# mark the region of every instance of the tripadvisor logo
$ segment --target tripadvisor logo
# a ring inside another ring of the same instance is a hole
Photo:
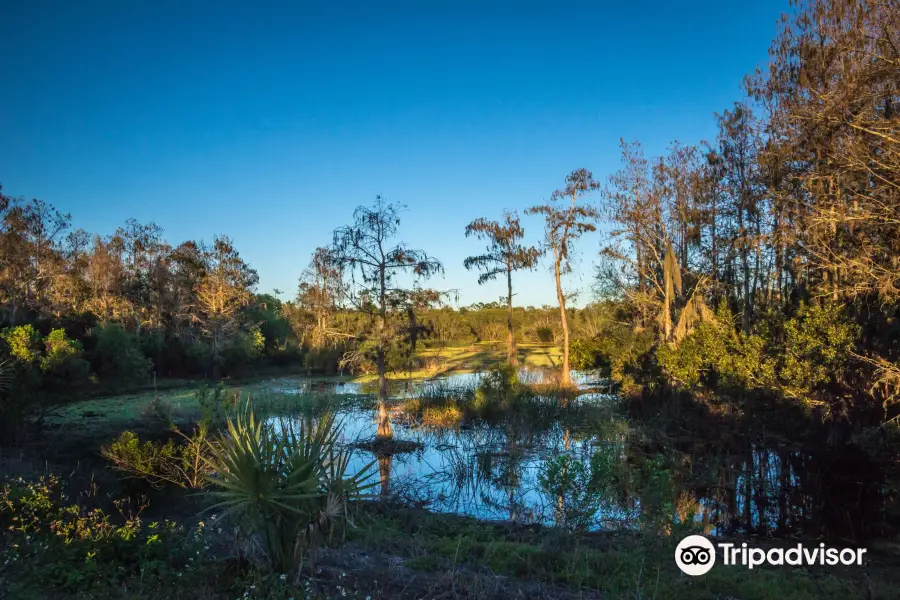
[[[848,565],[863,565],[863,556],[867,550],[858,548],[830,548],[821,543],[816,547],[805,547],[802,543],[789,548],[774,548],[767,550],[751,547],[746,542],[737,547],[734,543],[717,543],[722,553],[723,564],[729,566],[742,565],[750,569],[763,565],[784,566],[820,565],[834,566],[839,564]],[[675,563],[685,573],[692,576],[703,575],[712,569],[716,561],[716,550],[713,544],[705,537],[698,535],[690,535],[679,543],[675,551]]]
[[[675,555],[676,564],[685,573],[692,576],[697,576],[705,574],[714,566],[716,559],[716,553],[713,544],[705,537],[697,535],[690,535],[682,540],[676,548]]]

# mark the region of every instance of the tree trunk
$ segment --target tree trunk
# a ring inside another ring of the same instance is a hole
[[[391,477],[393,455],[380,455],[377,457],[380,479],[380,485],[381,495],[384,497],[388,496]]]
[[[511,275],[512,271],[508,268],[507,272],[508,286],[508,295],[507,299],[508,309],[508,321],[507,325],[508,333],[508,362],[510,366],[518,366],[517,352],[514,332],[512,298],[512,288]]]
[[[571,379],[569,369],[569,333],[566,310],[565,297],[562,290],[560,269],[561,267],[561,259],[557,254],[555,262],[555,277],[563,334],[563,358],[561,370],[560,384],[564,387],[571,387]]]
[[[393,434],[390,415],[386,405],[387,397],[387,389],[384,333],[386,326],[386,295],[385,272],[383,264],[380,271],[380,311],[378,328],[379,332],[377,355],[378,387],[377,432],[376,436],[380,439],[391,439]]]

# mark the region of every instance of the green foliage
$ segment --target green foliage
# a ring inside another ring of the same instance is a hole
[[[122,432],[119,438],[109,445],[102,447],[101,454],[111,462],[117,470],[146,481],[157,488],[169,483],[187,489],[199,489],[205,485],[205,477],[211,473],[209,468],[210,446],[207,434],[207,428],[201,424],[196,427],[190,436],[176,429],[175,433],[181,440],[168,439],[165,443],[149,441],[141,442],[135,433],[128,431]]]
[[[14,385],[14,366],[5,360],[0,360],[0,445],[15,441],[18,434],[35,407],[19,391],[19,387]]]
[[[816,305],[801,305],[796,315],[784,324],[783,360],[779,374],[790,394],[797,396],[820,390],[839,382],[847,365],[848,354],[853,348],[859,333],[858,327],[847,319],[838,304]]]
[[[547,460],[544,464],[538,476],[538,480],[542,490],[556,506],[556,516],[557,524],[575,530],[585,530],[596,522],[596,516],[600,506],[600,496],[591,486],[592,477],[589,467],[584,463],[568,454],[564,454]]]
[[[759,333],[746,334],[735,330],[732,316],[723,303],[717,312],[715,320],[702,323],[679,343],[659,345],[656,355],[658,362],[670,380],[689,389],[704,386],[714,389],[724,387],[764,392],[805,400],[820,399],[833,393],[847,367],[848,357],[858,335],[858,328],[845,316],[838,305],[802,305],[794,316],[788,319],[771,316],[760,324]]]
[[[339,431],[329,413],[314,423],[310,418],[300,423],[296,430],[287,421],[278,426],[258,422],[249,407],[234,419],[228,418],[227,431],[211,449],[210,467],[216,474],[208,478],[215,490],[209,493],[217,502],[213,509],[223,510],[223,518],[234,518],[245,535],[262,537],[271,565],[282,573],[294,569],[306,554],[312,552],[348,521],[348,504],[374,483],[364,483],[371,473],[373,462],[353,476],[345,477],[350,454],[337,446]]]
[[[5,341],[8,346],[10,356],[19,362],[29,365],[37,361],[40,357],[40,351],[39,347],[40,335],[31,324],[27,324],[5,329],[0,332],[0,337]]]
[[[8,589],[11,597],[21,597],[36,590],[86,594],[90,597],[99,596],[128,587],[155,596],[165,589],[165,595],[188,587],[192,571],[203,569],[205,541],[203,527],[190,534],[182,527],[170,521],[145,523],[140,516],[143,507],[132,513],[125,502],[115,502],[120,514],[117,519],[99,509],[88,509],[80,504],[69,503],[58,477],[52,476],[34,481],[5,482],[0,489],[0,582],[5,571],[16,570],[16,583]]]
[[[216,386],[205,386],[198,389],[194,394],[200,406],[202,415],[200,422],[206,427],[217,428],[226,424],[227,417],[234,412],[239,400],[240,395],[239,391],[229,389],[220,381]]]
[[[337,346],[327,346],[319,348],[309,348],[304,355],[303,360],[304,366],[311,371],[329,375],[338,373],[341,368],[341,361],[347,349],[342,345]],[[365,365],[360,365],[361,370],[366,371]],[[373,366],[368,370],[373,370]]]
[[[87,380],[90,370],[90,364],[82,358],[82,346],[79,341],[70,339],[66,336],[65,329],[54,329],[43,340],[45,349],[40,361],[40,369],[48,376],[53,376],[70,384]]]
[[[283,303],[272,295],[266,294],[260,294],[255,297],[253,306],[247,312],[247,322],[259,324],[258,330],[262,338],[262,347],[266,354],[275,356],[285,347],[292,335],[291,323],[283,314]]]
[[[520,382],[517,368],[504,363],[484,374],[474,394],[473,408],[478,413],[484,416],[490,416],[491,413],[508,410],[524,395],[528,394],[527,389]]]
[[[18,360],[0,359],[0,445],[13,443],[19,439],[26,427],[34,422],[35,418],[39,414],[43,404],[40,392],[35,389],[39,384],[39,372],[30,365]]]
[[[266,341],[260,329],[256,327],[246,332],[239,332],[232,337],[224,353],[225,372],[232,374],[239,374],[245,372],[250,366],[261,358],[265,350]]]
[[[123,383],[140,383],[146,381],[149,375],[152,363],[142,354],[137,338],[118,324],[111,324],[103,326],[99,326],[94,329],[96,344],[94,351],[93,361],[96,372],[102,376]]]

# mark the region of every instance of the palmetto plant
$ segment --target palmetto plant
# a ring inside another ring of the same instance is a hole
[[[316,421],[307,417],[296,428],[283,422],[278,426],[258,421],[248,406],[233,419],[228,419],[227,430],[216,444],[210,444],[212,457],[209,462],[215,474],[208,477],[213,488],[210,493],[217,502],[210,510],[221,510],[223,517],[235,519],[243,532],[262,543],[274,568],[285,573],[299,566],[305,553],[313,553],[322,541],[330,538],[349,521],[348,504],[378,482],[369,483],[374,461],[355,474],[346,477],[350,454],[338,445],[339,428],[329,412]]]

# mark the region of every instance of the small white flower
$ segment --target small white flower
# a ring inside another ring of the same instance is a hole
[[[286,580],[286,574],[282,574],[281,573],[280,578],[282,581]]]

